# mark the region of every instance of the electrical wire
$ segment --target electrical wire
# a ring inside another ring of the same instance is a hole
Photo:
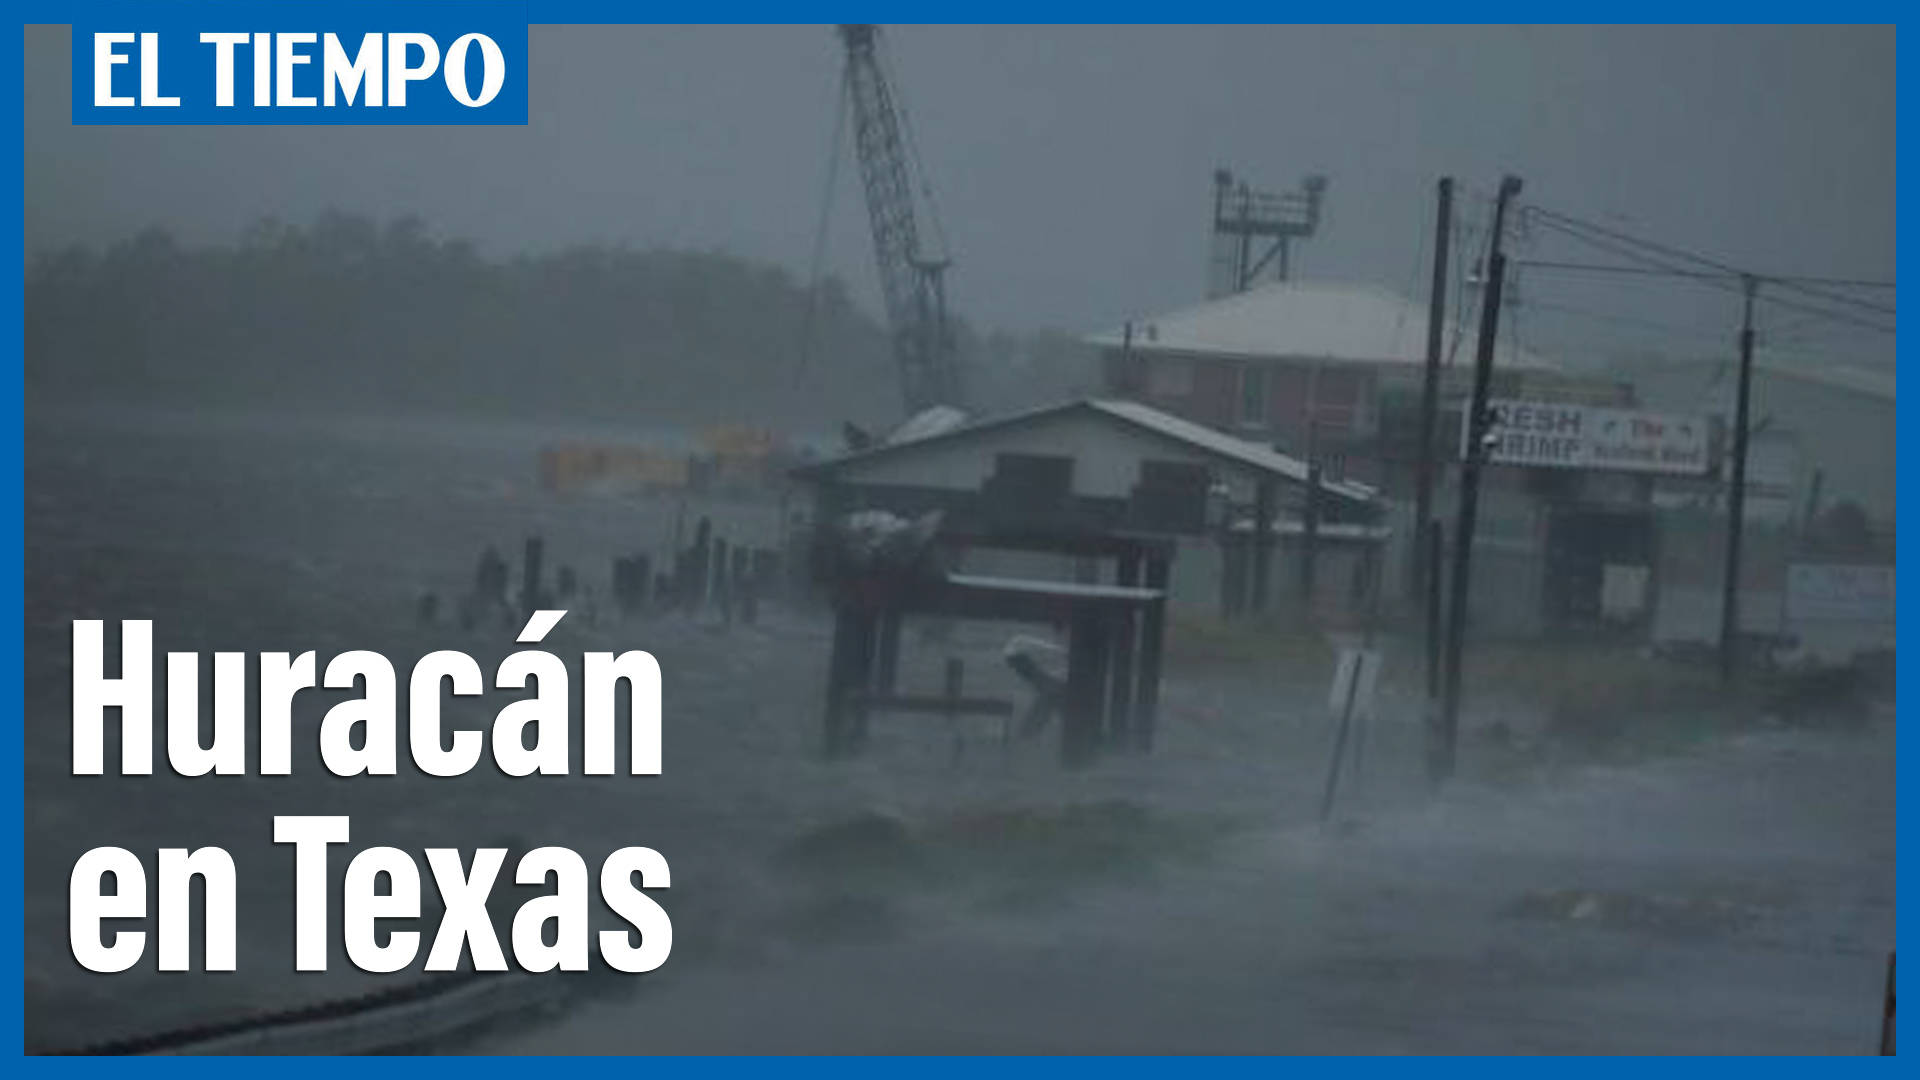
[[[1420,235],[1411,269],[1408,275],[1406,285],[1401,294],[1405,297],[1412,297],[1417,286],[1422,266],[1425,263],[1431,231],[1423,228]],[[1392,338],[1395,350],[1399,348],[1408,312],[1408,305],[1402,304],[1399,309]]]
[[[893,88],[893,104],[898,120],[901,135],[914,171],[927,212],[927,223],[933,235],[937,258],[930,261],[946,261],[952,256],[930,180],[930,175],[918,146],[908,112],[902,83],[891,62],[890,50],[875,49],[875,62],[880,67],[889,86]],[[929,257],[923,253],[916,253],[924,259]]]
[[[838,84],[834,123],[831,136],[826,179],[813,242],[809,270],[806,305],[800,339],[800,353],[796,378],[803,383],[809,373],[820,290],[832,213],[836,195],[846,120],[850,107],[849,73],[843,68]]]
[[[1725,332],[1714,332],[1700,327],[1598,311],[1593,309],[1547,301],[1528,301],[1528,307],[1538,310],[1576,316],[1599,322],[1632,327],[1675,337],[1686,337],[1725,342]]]
[[[1530,207],[1534,215],[1567,228],[1582,230],[1668,257],[1691,262],[1734,278],[1756,278],[1781,287],[1830,302],[1853,306],[1879,314],[1894,315],[1898,312],[1892,306],[1845,295],[1807,284],[1809,278],[1786,275],[1776,276],[1745,271],[1720,261],[1675,247],[1633,236],[1611,228],[1539,207]]]
[[[1527,266],[1540,269],[1649,276],[1686,276],[1718,279],[1727,276],[1721,272],[1689,272],[1673,270],[1660,270],[1643,267],[1528,259],[1523,262]],[[1897,287],[1895,282],[1886,280],[1805,276],[1768,276],[1762,279],[1769,282],[1820,283],[1847,287],[1891,290]]]
[[[1469,221],[1461,229],[1463,243],[1455,245],[1454,287],[1455,291],[1455,314],[1453,332],[1446,354],[1445,366],[1452,367],[1464,339],[1468,320],[1468,300],[1469,288],[1463,263],[1467,249],[1476,243],[1476,236],[1490,244],[1490,225],[1482,227],[1476,226]],[[1475,260],[1478,266],[1484,267],[1491,248],[1483,247],[1480,256]],[[1484,196],[1469,193],[1469,196],[1486,201]],[[1477,313],[1477,303],[1473,310]]]
[[[1691,280],[1737,294],[1745,294],[1744,281],[1749,279],[1763,283],[1789,281],[1727,268],[1703,257],[1687,256],[1695,261],[1718,269],[1719,273],[1707,273],[1674,265],[1672,261],[1634,248],[1632,239],[1616,241],[1585,233],[1577,226],[1570,227],[1560,222],[1557,216],[1531,207],[1532,212],[1540,216],[1542,224],[1571,238],[1654,268],[1668,277]],[[1755,297],[1760,301],[1791,310],[1888,334],[1896,333],[1895,328],[1874,320],[1782,297],[1763,290]],[[1879,305],[1870,305],[1890,313],[1893,309]]]

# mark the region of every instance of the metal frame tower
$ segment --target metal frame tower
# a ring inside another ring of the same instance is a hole
[[[1242,292],[1251,288],[1270,265],[1274,268],[1274,280],[1286,281],[1290,273],[1290,241],[1313,235],[1319,223],[1327,179],[1317,175],[1306,176],[1297,191],[1276,194],[1255,190],[1235,179],[1229,170],[1222,168],[1214,172],[1213,263],[1208,293],[1210,299]],[[1256,242],[1270,239],[1267,249],[1255,258]]]

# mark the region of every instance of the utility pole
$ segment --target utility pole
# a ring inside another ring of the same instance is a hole
[[[1731,477],[1727,503],[1729,517],[1726,547],[1720,639],[1720,674],[1723,682],[1731,681],[1736,671],[1739,636],[1738,623],[1747,457],[1754,334],[1753,315],[1759,279],[1751,274],[1742,276],[1744,294],[1742,327],[1739,337],[1739,365],[1733,437]]]
[[[1441,357],[1443,345],[1452,208],[1453,181],[1450,176],[1438,180],[1438,204],[1421,407],[1419,444],[1415,476],[1415,515],[1413,553],[1412,596],[1423,596],[1428,575],[1438,570],[1428,562],[1426,532],[1432,516],[1432,491],[1434,484],[1434,442],[1437,419]]]
[[[1445,649],[1445,675],[1440,745],[1432,767],[1435,780],[1449,779],[1454,771],[1461,690],[1461,662],[1470,586],[1470,565],[1476,525],[1479,482],[1490,426],[1486,405],[1489,393],[1502,286],[1505,275],[1505,257],[1502,251],[1502,235],[1507,205],[1522,187],[1519,177],[1506,176],[1499,189],[1489,243],[1488,273],[1482,303],[1472,396],[1466,414],[1467,436],[1461,472],[1459,509],[1455,529],[1450,601]]]

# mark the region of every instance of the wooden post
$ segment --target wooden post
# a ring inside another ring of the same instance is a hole
[[[523,573],[520,597],[520,604],[523,620],[540,606],[542,595],[541,581],[543,572],[544,543],[542,537],[534,536],[526,538],[523,556]]]
[[[945,664],[943,689],[946,708],[945,715],[952,739],[952,760],[957,763],[964,753],[964,741],[959,727],[960,705],[964,676],[964,662],[958,657],[949,657]]]
[[[1753,313],[1759,279],[1749,276],[1744,279],[1744,314],[1739,339],[1739,360],[1734,427],[1732,435],[1731,468],[1727,505],[1728,521],[1725,553],[1719,650],[1720,675],[1723,682],[1731,681],[1735,675],[1740,645],[1739,610],[1749,435],[1749,422],[1754,344]]]
[[[846,696],[850,686],[851,654],[855,647],[856,624],[853,613],[848,608],[835,611],[834,633],[827,669],[827,683],[824,695],[822,745],[824,754],[830,758],[842,756],[846,753]]]
[[[1132,608],[1124,608],[1116,612],[1109,624],[1108,639],[1110,678],[1105,694],[1107,719],[1102,745],[1120,748],[1130,747],[1134,700],[1137,690],[1135,657],[1138,637],[1138,621]]]
[[[1488,403],[1506,261],[1501,249],[1504,216],[1509,200],[1521,190],[1519,178],[1508,176],[1502,181],[1490,234],[1486,284],[1482,302],[1472,393],[1466,410],[1467,435],[1460,475],[1459,507],[1454,528],[1444,660],[1440,750],[1436,762],[1436,781],[1452,777],[1456,758],[1464,642],[1471,595],[1471,560],[1476,533],[1480,479],[1487,454],[1486,438],[1491,431]]]
[[[1170,554],[1157,552],[1147,556],[1144,587],[1159,591],[1162,595],[1150,604],[1143,615],[1140,633],[1138,687],[1130,723],[1133,748],[1141,752],[1151,751],[1154,740],[1166,623],[1167,595],[1170,576]]]
[[[1222,530],[1220,542],[1222,561],[1221,584],[1221,613],[1223,618],[1230,620],[1238,618],[1244,610],[1247,588],[1247,571],[1246,545],[1239,543],[1230,529]]]
[[[1112,685],[1110,690],[1109,723],[1106,742],[1115,747],[1130,747],[1133,743],[1131,730],[1137,695],[1136,657],[1139,649],[1139,621],[1132,608],[1127,608],[1116,623],[1112,657]],[[1131,550],[1119,557],[1116,572],[1116,584],[1123,587],[1138,587],[1142,570],[1141,554]]]
[[[1443,661],[1442,648],[1444,593],[1443,569],[1444,527],[1438,519],[1426,522],[1423,527],[1424,559],[1429,569],[1425,581],[1425,720],[1427,739],[1427,760],[1429,775],[1437,777],[1443,772],[1442,724]]]
[[[1091,612],[1075,614],[1070,632],[1067,679],[1060,751],[1062,764],[1069,767],[1083,766],[1091,762],[1096,754],[1104,721],[1102,714],[1108,680],[1107,653],[1107,624],[1105,615]]]
[[[1336,741],[1324,785],[1319,815],[1319,820],[1324,823],[1330,818],[1336,793],[1339,775],[1353,724],[1354,711],[1359,692],[1362,671],[1365,666],[1365,651],[1355,652],[1353,665],[1349,674],[1337,729]]]
[[[703,516],[697,524],[694,542],[686,560],[684,588],[682,599],[683,605],[688,612],[696,612],[704,607],[708,599],[712,536],[711,520]]]
[[[715,537],[712,542],[709,575],[709,589],[714,605],[718,608],[723,623],[731,624],[733,617],[733,600],[730,579],[730,546],[724,538]]]
[[[1895,953],[1890,953],[1884,997],[1883,1020],[1880,1043],[1880,1052],[1883,1056],[1895,1054],[1895,1014],[1896,1006]]]
[[[755,551],[743,546],[736,546],[734,550],[731,578],[732,598],[739,618],[743,623],[752,624],[757,620],[758,598],[760,583],[756,574]]]
[[[1273,526],[1275,514],[1275,482],[1269,478],[1263,478],[1257,483],[1252,538],[1251,609],[1254,614],[1262,614],[1268,609],[1271,560],[1273,545]]]
[[[1453,181],[1451,177],[1442,177],[1438,183],[1438,201],[1433,269],[1429,297],[1429,316],[1422,390],[1419,444],[1415,476],[1415,537],[1412,585],[1413,596],[1423,595],[1428,575],[1438,573],[1438,566],[1425,558],[1431,551],[1423,546],[1425,531],[1432,516],[1432,493],[1436,470],[1434,441],[1437,416],[1445,315],[1448,264],[1451,233]]]
[[[865,705],[855,698],[871,686],[874,650],[874,617],[848,605],[836,610],[833,647],[828,667],[828,682],[824,715],[824,750],[829,757],[850,756],[864,745],[867,725]]]
[[[880,693],[892,693],[898,685],[897,677],[899,650],[903,619],[899,613],[890,611],[876,619],[876,658],[874,664],[873,689]]]
[[[1302,533],[1299,557],[1299,591],[1301,612],[1310,618],[1314,610],[1314,604],[1319,525],[1321,506],[1322,471],[1318,463],[1311,463],[1309,467],[1302,519]]]

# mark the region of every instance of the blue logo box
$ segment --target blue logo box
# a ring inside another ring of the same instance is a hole
[[[213,125],[248,124],[321,125],[523,125],[527,123],[527,26],[522,3],[224,3],[183,5],[102,5],[74,23],[72,35],[72,122],[77,125]]]

